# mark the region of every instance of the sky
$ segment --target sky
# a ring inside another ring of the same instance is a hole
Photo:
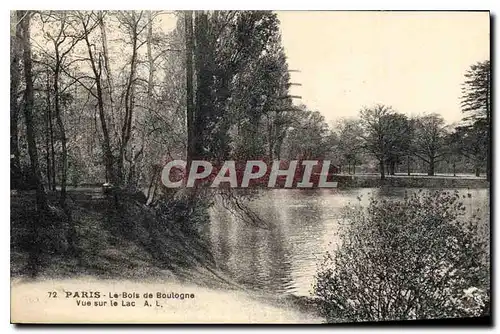
[[[464,74],[472,63],[490,59],[489,12],[387,12],[279,11],[278,15],[282,34],[282,40],[288,60],[289,68],[301,72],[291,74],[292,81],[303,86],[292,86],[291,94],[303,97],[294,102],[306,104],[310,109],[320,111],[329,122],[346,117],[356,117],[362,107],[380,103],[392,106],[396,111],[412,116],[435,112],[441,114],[448,123],[458,122],[463,117],[460,107],[461,86]]]

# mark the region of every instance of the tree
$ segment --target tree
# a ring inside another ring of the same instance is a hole
[[[484,161],[488,159],[488,138],[487,131],[483,125],[479,122],[474,122],[473,124],[466,126],[460,126],[456,127],[454,132],[450,135],[449,142],[450,146],[447,146],[456,153],[465,157],[473,162],[475,174],[479,178],[481,167],[484,167]]]
[[[250,156],[263,155],[266,150],[259,142],[265,137],[270,143],[271,151],[277,152],[276,143],[281,141],[284,136],[283,130],[286,126],[281,114],[276,117],[271,116],[267,120],[267,135],[264,129],[263,118],[271,115],[271,111],[282,109],[278,100],[283,99],[287,90],[286,65],[281,50],[277,15],[268,11],[239,11],[213,12],[197,11],[194,17],[194,70],[196,79],[194,130],[194,149],[196,157],[218,160],[224,160],[244,145],[248,152],[236,152]],[[238,131],[245,139],[247,145],[239,143],[234,133]],[[273,127],[280,124],[279,130]]]
[[[386,116],[389,127],[389,132],[387,138],[387,144],[388,148],[386,161],[390,175],[395,175],[396,165],[401,163],[404,156],[409,156],[410,146],[412,139],[412,135],[413,129],[412,124],[404,114],[397,113]]]
[[[237,122],[232,128],[233,132],[237,136],[235,146],[235,153],[239,158],[246,159],[260,158],[265,156],[272,160],[280,157],[281,147],[288,128],[291,124],[291,114],[294,110],[291,99],[288,95],[289,81],[289,73],[283,48],[281,44],[281,36],[275,31],[261,54],[248,62],[232,88],[234,92],[230,105]]]
[[[347,163],[348,167],[348,173],[351,174],[351,165],[355,175],[356,164],[360,163],[360,156],[363,150],[363,130],[359,119],[343,119],[338,122],[336,129],[337,139],[338,137],[336,149],[339,153],[344,163]]]
[[[21,32],[22,58],[23,62],[25,86],[24,99],[24,115],[26,127],[26,135],[32,178],[36,188],[35,198],[36,208],[36,218],[31,222],[30,231],[30,238],[31,242],[29,256],[28,267],[32,276],[37,275],[40,258],[39,255],[43,250],[42,235],[44,231],[42,227],[47,217],[49,210],[46,194],[42,179],[38,158],[38,154],[35,130],[36,125],[34,121],[33,111],[34,107],[34,94],[32,68],[32,56],[30,36],[30,21],[32,13],[29,11],[17,11],[17,21],[20,26]]]
[[[311,111],[307,109],[305,105],[302,105],[294,114],[292,123],[285,140],[285,144],[287,151],[287,157],[291,160],[297,159],[304,160],[324,159],[330,148],[327,144],[329,132],[328,126],[323,116],[317,111]]]
[[[119,184],[118,176],[114,168],[114,157],[112,151],[112,147],[111,136],[109,127],[107,114],[105,108],[105,93],[103,89],[103,71],[105,66],[102,53],[96,54],[96,49],[90,38],[90,34],[98,25],[103,24],[103,13],[79,13],[80,23],[83,30],[85,43],[87,48],[88,58],[84,58],[90,63],[93,77],[88,78],[93,81],[90,86],[75,78],[97,101],[97,105],[99,114],[99,118],[103,137],[102,141],[106,179],[107,183],[109,181],[114,184]],[[96,90],[91,89],[95,84]]]
[[[414,154],[428,164],[428,175],[433,176],[435,172],[435,164],[444,158],[446,153],[444,145],[444,139],[446,134],[445,129],[444,120],[439,114],[430,114],[417,119],[415,123],[415,134],[413,148]]]
[[[472,65],[465,75],[465,80],[462,87],[462,96],[461,101],[462,111],[465,113],[470,113],[468,119],[474,120],[483,119],[489,120],[491,116],[491,79],[490,81],[491,66],[490,61],[486,60]]]
[[[446,148],[447,146],[446,153],[446,160],[452,164],[452,168],[453,176],[456,176],[457,171],[456,166],[457,168],[457,163],[462,154],[461,152],[462,148],[461,139],[461,135],[455,130],[449,133],[448,133],[444,139],[444,144]]]
[[[363,138],[363,146],[365,150],[373,155],[377,160],[379,164],[379,171],[381,176],[381,180],[385,180],[385,164],[391,157],[391,153],[393,158],[401,154],[403,150],[400,146],[407,134],[407,123],[400,121],[405,119],[401,116],[398,116],[392,108],[381,104],[378,104],[370,108],[363,108],[360,112],[361,124],[363,131],[362,140]]]
[[[21,50],[22,34],[21,25],[15,12],[14,15],[11,19],[11,23],[14,27],[10,38],[11,42],[10,59],[10,130],[10,144],[11,158],[10,162],[11,174],[11,188],[17,188],[21,186],[22,182],[22,176],[19,146],[19,112],[21,108],[19,98],[19,91],[21,80],[20,64],[21,56]]]
[[[184,13],[185,25],[185,37],[186,59],[186,103],[187,135],[187,157],[189,162],[195,154],[194,137],[195,136],[194,129],[194,100],[193,69],[193,54],[194,50],[193,35],[193,13],[190,11],[185,11]]]
[[[34,93],[32,71],[32,58],[30,36],[30,21],[32,13],[28,11],[17,11],[18,24],[20,25],[22,40],[23,56],[24,78],[26,87],[24,94],[24,114],[26,126],[26,132],[31,171],[36,187],[36,200],[37,210],[40,212],[46,212],[48,208],[46,195],[42,180],[38,157],[38,153],[33,120]]]
[[[124,207],[131,198],[143,201],[143,196],[128,196],[139,189],[148,188],[147,205],[155,206],[173,194],[161,186],[161,170],[167,160],[188,158],[223,159],[241,153],[242,143],[252,143],[247,156],[280,157],[282,144],[292,120],[292,104],[288,92],[289,86],[286,59],[281,40],[277,15],[269,11],[201,11],[191,14],[151,11],[36,11],[29,15],[32,28],[16,25],[17,34],[13,33],[11,60],[11,125],[12,171],[29,161],[31,174],[36,175],[37,199],[44,197],[44,182],[53,190],[61,188],[59,203],[53,203],[52,196],[38,201],[37,207],[49,207],[49,215],[43,220],[47,223],[32,240],[54,241],[60,226],[52,224],[59,213],[64,214],[62,228],[71,228],[66,243],[75,234],[78,221],[71,223],[71,210],[79,199],[71,204],[65,199],[67,185],[110,183],[119,188],[113,194],[105,215],[114,232],[119,229]],[[183,196],[178,202],[189,207],[202,207],[211,197],[201,193],[198,202],[185,203]],[[160,16],[177,15],[176,27],[169,32]],[[235,207],[241,207],[240,198],[230,194]],[[313,119],[322,120],[319,113],[313,113]],[[17,117],[20,111],[25,111],[25,117]]]
[[[413,151],[413,145],[415,133],[415,119],[411,118],[407,119],[407,124],[408,132],[406,136],[407,144],[406,149],[406,153],[407,175],[410,176],[411,174],[411,165],[413,160],[412,158],[413,154],[412,149]]]
[[[487,179],[490,180],[491,176],[491,163],[490,159],[491,141],[491,65],[489,59],[472,65],[465,75],[465,80],[463,84],[462,91],[461,105],[463,112],[470,115],[464,119],[473,123],[477,123],[477,126],[484,128],[486,131],[487,139]]]
[[[118,26],[110,25],[113,32],[122,35],[117,44],[123,49],[120,59],[114,59],[118,64],[114,64],[109,53],[107,34],[108,25],[106,19],[107,13],[101,12],[79,12],[78,16],[87,55],[78,58],[89,65],[91,73],[82,73],[78,76],[72,76],[97,102],[97,107],[102,135],[102,151],[105,168],[106,180],[119,187],[131,191],[135,191],[139,175],[136,171],[136,167],[144,157],[144,134],[150,130],[146,128],[145,118],[137,114],[139,110],[145,113],[149,113],[153,107],[151,101],[146,101],[148,96],[152,96],[154,87],[149,76],[154,75],[154,62],[157,57],[152,55],[151,45],[154,39],[151,26],[154,15],[146,15],[144,11],[122,11],[110,14]],[[138,67],[142,62],[140,58],[144,48],[149,48],[150,53],[148,70],[144,76],[149,79],[140,76],[144,72]],[[139,119],[144,123],[138,127]],[[118,75],[112,73],[118,69]],[[144,90],[139,89],[145,86]]]
[[[64,121],[64,112],[62,109],[63,105],[64,93],[76,82],[63,86],[62,76],[64,72],[69,72],[69,65],[73,62],[68,59],[71,53],[78,43],[86,37],[81,32],[75,29],[76,19],[72,14],[64,11],[46,14],[40,13],[42,25],[42,30],[44,38],[48,41],[51,46],[51,50],[44,52],[48,59],[45,64],[51,70],[52,78],[47,78],[47,104],[52,152],[52,164],[55,165],[54,156],[51,107],[50,91],[52,90],[54,99],[53,104],[62,150],[61,159],[61,184],[60,203],[64,208],[66,205],[66,193],[68,166],[67,136]],[[54,190],[55,188],[55,175],[52,179]],[[55,174],[55,167],[51,170]]]
[[[130,40],[128,44],[131,49],[130,61],[126,81],[123,101],[124,107],[124,113],[121,125],[121,135],[119,138],[119,150],[117,162],[117,178],[120,185],[127,184],[129,187],[131,182],[127,182],[125,176],[125,162],[127,159],[127,151],[132,135],[133,120],[135,111],[136,97],[137,69],[139,48],[145,44],[147,40],[140,41],[140,34],[147,28],[148,24],[143,22],[144,11],[124,11],[117,14],[117,18],[120,24],[124,29],[126,34]],[[135,161],[139,156],[133,156],[129,161],[130,167],[134,166]],[[132,175],[131,170],[129,170],[129,177]],[[139,150],[138,155],[143,154]]]
[[[317,281],[314,287],[314,294],[319,298],[321,310],[328,322],[347,322],[401,320],[464,317],[485,315],[489,303],[488,274],[484,267],[488,260],[485,241],[478,234],[480,218],[464,216],[465,207],[458,192],[420,192],[405,196],[404,200],[378,200],[372,196],[367,210],[359,206],[347,208],[343,215],[338,246],[333,253],[328,253],[316,276]]]

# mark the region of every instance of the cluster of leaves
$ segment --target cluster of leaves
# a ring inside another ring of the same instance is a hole
[[[491,111],[491,64],[489,60],[486,60],[472,65],[465,75],[465,80],[462,89],[462,99],[461,103],[463,112],[470,114],[470,119],[475,120],[482,118],[489,119]]]
[[[285,143],[285,148],[286,152],[291,159],[298,159],[309,160],[313,159],[324,158],[331,149],[330,141],[331,135],[328,126],[320,112],[307,110],[306,106],[302,105],[294,113]]]
[[[380,104],[378,104],[371,108],[364,108],[360,113],[360,123],[362,131],[361,137],[363,141],[362,147],[376,158],[381,166],[381,175],[384,175],[383,164],[388,163],[392,167],[399,162],[402,156],[409,154],[410,148],[412,129],[410,120],[404,115],[396,112],[390,107]],[[394,174],[393,167],[390,174]]]
[[[347,208],[340,229],[338,250],[328,253],[317,274],[313,293],[322,301],[322,312],[329,322],[373,321],[479,316],[486,310],[489,298],[488,265],[485,254],[485,242],[477,232],[479,220],[478,216],[465,217],[465,209],[458,192],[444,192],[426,193],[422,191],[405,196],[402,201],[371,199],[368,208],[354,207]]]
[[[230,154],[245,158],[262,156],[275,150],[275,143],[279,140],[284,124],[279,124],[271,114],[283,106],[288,89],[288,73],[276,14],[266,11],[239,11],[217,12],[196,12],[194,24],[196,84],[195,131],[195,156],[213,159],[226,159]],[[274,129],[277,125],[281,126],[279,130]]]
[[[451,135],[455,141],[455,145],[451,147],[455,152],[472,160],[476,166],[476,176],[479,172],[479,166],[482,161],[487,161],[487,177],[489,180],[491,171],[490,159],[491,115],[491,65],[489,59],[472,65],[465,75],[466,80],[463,82],[461,106],[464,113],[469,114],[464,119],[466,124],[456,128],[455,132]]]

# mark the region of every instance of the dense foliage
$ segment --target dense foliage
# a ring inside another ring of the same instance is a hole
[[[340,120],[336,126],[329,126],[321,112],[298,104],[290,94],[291,80],[276,13],[269,11],[198,11],[194,12],[138,11],[11,11],[10,103],[11,189],[35,191],[35,219],[28,221],[28,248],[35,259],[44,250],[47,239],[53,239],[56,249],[77,251],[78,224],[73,220],[74,201],[68,193],[68,187],[112,185],[114,190],[105,197],[110,210],[110,230],[119,231],[122,217],[116,214],[130,204],[156,208],[163,221],[172,221],[184,229],[194,220],[189,234],[195,239],[201,237],[206,219],[207,201],[213,194],[188,193],[170,194],[161,184],[160,171],[167,160],[201,158],[211,160],[236,159],[331,159],[335,165],[348,165],[347,173],[355,173],[358,165],[365,172],[379,172],[382,178],[400,171],[405,163],[407,172],[427,171],[429,175],[444,171],[471,172],[489,171],[490,124],[489,61],[473,65],[466,75],[463,104],[464,112],[473,115],[461,126],[446,126],[443,119],[436,115],[424,115],[412,119],[388,106],[379,104],[361,109],[359,119]],[[220,192],[226,204],[261,226],[265,225],[241,202],[255,194],[249,192],[243,196]],[[157,232],[166,230],[154,224]],[[40,238],[42,231],[51,231]]]
[[[420,192],[406,195],[403,200],[379,200],[372,198],[367,208],[355,207],[347,208],[340,225],[339,239],[335,251],[327,255],[318,272],[314,293],[321,300],[322,312],[329,322],[373,321],[478,316],[487,311],[489,303],[488,261],[485,241],[478,232],[485,218],[475,214],[465,215],[465,207],[458,192]]]

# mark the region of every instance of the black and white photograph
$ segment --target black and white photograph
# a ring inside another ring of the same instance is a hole
[[[491,260],[492,112],[491,19],[489,11],[166,10],[10,10],[10,306],[12,324],[360,324],[395,323],[402,325],[448,320],[474,324],[491,324]]]

